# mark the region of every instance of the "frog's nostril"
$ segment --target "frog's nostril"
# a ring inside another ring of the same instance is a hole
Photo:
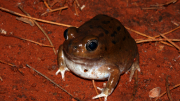
[[[77,46],[73,46],[74,49],[77,49]]]
[[[72,46],[72,50],[75,52],[79,52],[78,49],[78,47],[76,46]]]

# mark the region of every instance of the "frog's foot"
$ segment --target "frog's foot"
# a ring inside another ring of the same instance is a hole
[[[101,91],[101,94],[99,94],[93,97],[92,99],[101,98],[99,97],[104,97],[104,101],[107,101],[107,97],[109,96],[108,92],[108,88],[107,88],[103,88],[97,87],[97,89]],[[106,83],[103,83],[103,86],[105,87],[106,85]]]
[[[108,101],[107,100],[108,95],[103,93],[103,91],[101,94],[97,95],[91,99],[101,98],[99,97],[104,97],[104,101]]]
[[[59,72],[60,73],[61,73],[63,81],[65,81],[65,72],[70,70],[65,66],[61,66],[56,73],[57,76]]]
[[[140,69],[139,64],[135,63],[133,63],[131,68],[130,71],[130,76],[129,81],[131,81],[133,76],[136,69],[140,72]]]

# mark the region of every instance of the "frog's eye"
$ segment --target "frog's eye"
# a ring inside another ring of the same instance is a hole
[[[98,44],[98,41],[94,39],[93,40],[89,40],[86,44],[86,49],[89,51],[93,51],[97,48]]]
[[[64,32],[64,37],[67,41],[68,37],[68,30],[67,28]]]

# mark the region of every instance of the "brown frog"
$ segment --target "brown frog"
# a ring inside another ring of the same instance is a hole
[[[65,40],[63,44],[59,47],[58,56],[58,61],[59,69],[56,73],[56,75],[60,72],[62,76],[62,79],[65,80],[64,73],[65,75],[65,71],[71,71],[75,74],[81,77],[86,79],[105,80],[107,79],[108,81],[104,89],[97,88],[101,90],[101,93],[93,98],[94,99],[101,97],[104,97],[104,101],[107,101],[107,97],[114,91],[114,89],[118,83],[121,75],[130,70],[131,71],[130,76],[130,82],[135,71],[136,69],[140,72],[138,49],[135,41],[130,35],[123,25],[116,19],[108,16],[100,14],[88,21],[78,28],[74,27],[67,28],[64,32],[64,36]]]

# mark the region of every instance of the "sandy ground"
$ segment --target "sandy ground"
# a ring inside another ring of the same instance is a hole
[[[4,36],[0,35],[0,60],[17,65],[19,69],[18,72],[16,68],[0,63],[0,75],[1,79],[0,84],[0,101],[59,101],[57,100],[65,101],[74,101],[74,99],[47,80],[26,66],[28,64],[45,75],[53,80],[76,97],[85,101],[92,101],[92,97],[96,95],[96,93],[93,87],[91,80],[87,80],[80,78],[69,72],[66,73],[66,81],[63,81],[60,74],[56,76],[55,73],[58,69],[57,62],[57,57],[54,53],[52,48],[39,46],[39,45],[26,41],[20,40],[16,38]],[[38,0],[0,0],[0,6],[23,14],[18,7],[18,3],[32,16],[38,18],[47,20],[71,25],[75,26],[79,26],[96,15],[99,14],[106,14],[118,19],[125,26],[143,33],[149,36],[155,36],[169,31],[177,27],[173,22],[180,24],[180,1],[162,8],[153,10],[143,10],[144,7],[150,7],[150,5],[159,4],[167,2],[169,0],[129,0],[127,4],[127,0],[107,0],[103,1],[97,0],[79,0],[80,5],[85,5],[85,8],[80,12],[79,10],[79,16],[75,16],[75,10],[69,0],[69,8],[62,11],[61,15],[58,15],[58,12],[49,13],[44,16],[41,16],[47,9],[42,1]],[[160,87],[162,92],[166,91],[165,80],[168,75],[169,86],[172,87],[180,83],[180,55],[177,49],[163,44],[159,42],[148,42],[146,43],[139,43],[138,46],[139,51],[141,72],[138,73],[138,90],[136,95],[134,101],[151,101],[148,94],[150,90],[156,87]],[[6,30],[7,34],[12,34],[19,37],[32,40],[49,45],[48,41],[44,34],[39,30],[37,26],[33,27],[20,21],[16,20],[16,16],[0,10],[0,29]],[[112,94],[108,97],[108,101],[128,101],[132,95],[134,84],[134,80],[128,83],[129,74],[125,74],[121,76],[121,80]],[[48,34],[56,50],[64,42],[63,33],[67,27],[59,26],[40,22],[39,23]],[[178,101],[180,100],[180,86],[170,92],[173,100]],[[171,39],[180,39],[180,29],[179,29],[165,36]],[[146,37],[141,36],[131,31],[129,31],[134,39],[146,39]],[[160,101],[168,101],[167,95],[160,97]],[[96,81],[96,86],[102,87],[103,81]],[[59,7],[62,3],[57,3],[53,8]],[[180,42],[174,42],[179,46],[180,46]],[[99,101],[99,99],[95,99],[94,101]],[[24,75],[19,72],[20,70]]]

